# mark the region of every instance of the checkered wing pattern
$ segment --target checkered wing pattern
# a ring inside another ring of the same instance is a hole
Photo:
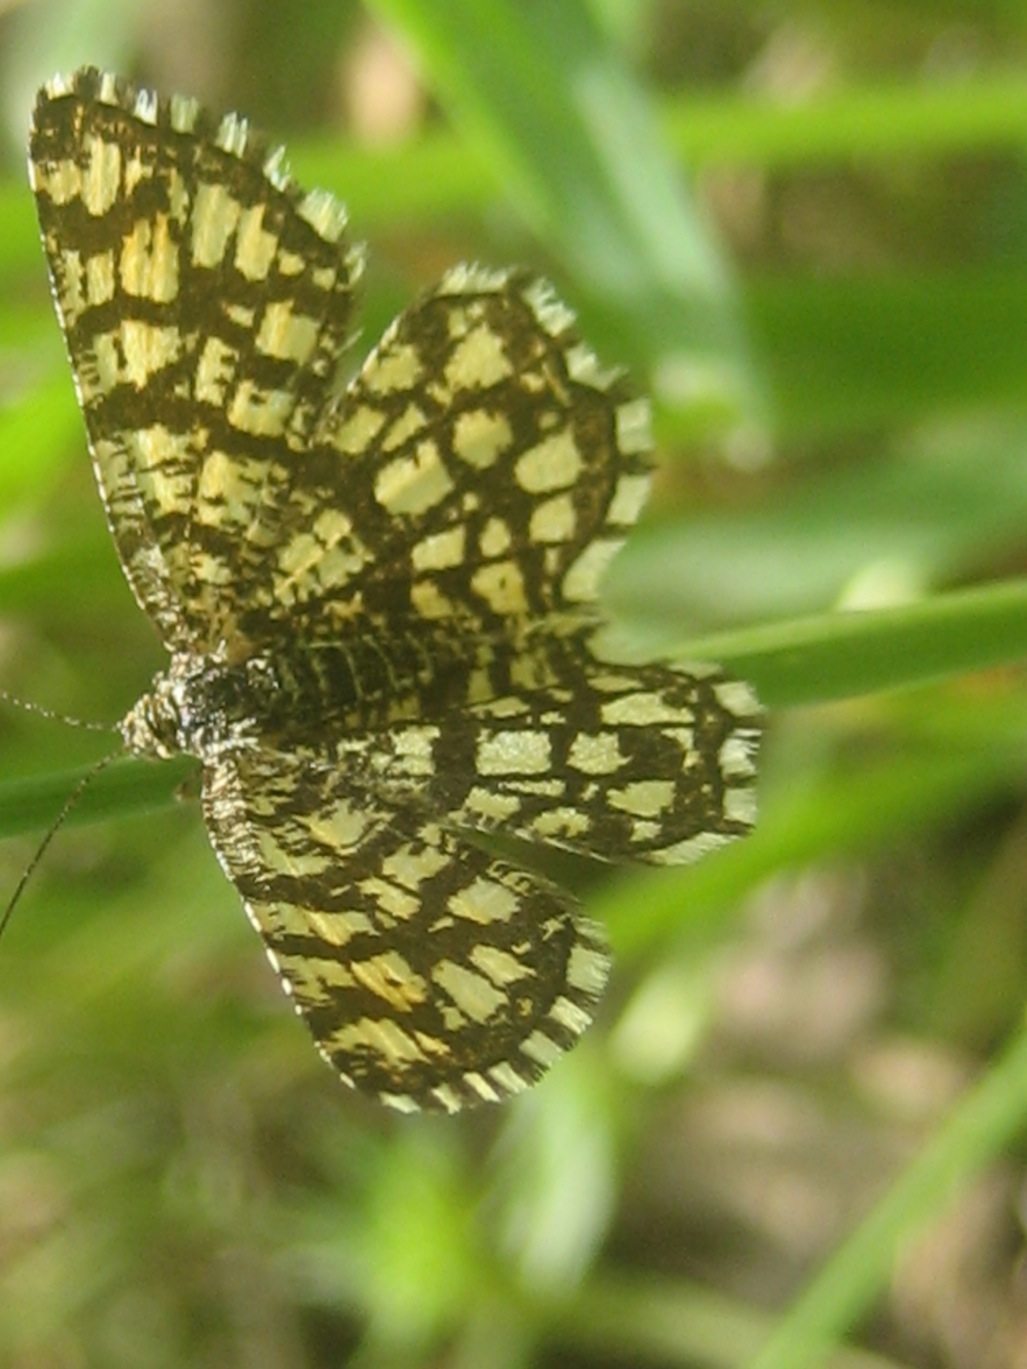
[[[348,242],[343,208],[325,192],[303,193],[274,152],[237,115],[213,120],[193,100],[157,98],[90,69],[53,81],[38,95],[29,162],[55,295],[111,528],[130,584],[172,653],[171,664],[120,724],[127,747],[141,756],[196,755],[203,765],[204,811],[212,842],[320,1050],[346,1081],[401,1109],[455,1109],[521,1091],[578,1037],[590,1019],[608,969],[602,936],[561,889],[482,848],[478,834],[526,838],[610,858],[677,863],[745,832],[752,823],[757,705],[747,688],[711,668],[611,663],[596,647],[598,580],[643,506],[649,483],[648,409],[619,372],[601,366],[548,286],[524,271],[458,267],[399,317],[347,386],[340,376],[362,257]]]
[[[360,733],[338,728],[334,754],[339,770],[398,803],[418,803],[453,827],[510,835],[607,860],[631,859],[660,864],[684,863],[748,831],[755,817],[753,745],[757,731],[750,690],[712,668],[613,663],[600,660],[588,629],[569,634],[541,633],[503,651],[479,640],[467,687],[446,698],[435,680],[427,693],[392,699],[395,720]]]
[[[545,283],[525,272],[459,267],[395,322],[341,400],[325,413],[308,466],[299,471],[292,509],[304,554],[280,568],[266,602],[291,606],[313,633],[332,632],[358,608],[370,620],[394,625],[404,617],[479,632],[593,603],[602,571],[636,519],[648,492],[651,443],[646,402],[633,397],[622,374],[604,369],[579,337],[570,314]],[[323,510],[329,489],[353,491],[345,509],[325,510],[311,527],[311,509]]]
[[[122,564],[138,599],[172,649],[205,650],[236,637],[239,601],[251,599],[265,579],[265,559],[276,536],[266,511],[289,497],[297,455],[306,450],[352,328],[353,288],[362,268],[361,254],[348,245],[343,207],[325,192],[302,193],[289,176],[281,149],[272,149],[235,114],[215,121],[195,101],[177,96],[165,101],[88,68],[41,90],[31,130],[29,167],[57,306],[88,431],[98,481]]]
[[[322,1053],[346,1081],[405,1111],[431,1107],[450,1110],[520,1092],[565,1050],[587,1025],[606,977],[608,959],[600,932],[577,912],[570,897],[547,881],[485,853],[415,807],[386,804],[336,768],[264,751],[231,754],[207,767],[204,790],[205,815],[223,866],[241,894],[269,955]]]

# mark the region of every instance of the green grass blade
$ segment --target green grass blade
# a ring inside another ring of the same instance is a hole
[[[931,1141],[795,1303],[750,1365],[750,1369],[810,1369],[823,1364],[826,1353],[870,1307],[887,1283],[902,1249],[930,1220],[938,1218],[971,1179],[1019,1136],[1027,1118],[1027,1030],[1021,1030]]]
[[[735,632],[712,635],[681,646],[675,655],[716,661],[753,683],[767,706],[792,706],[822,702],[885,689],[913,686],[947,675],[1013,664],[1027,660],[1027,580],[1019,580],[943,595],[895,608],[819,615]]]
[[[558,5],[524,6],[501,0],[457,0],[445,5],[423,5],[417,0],[375,0],[374,8],[415,47],[431,83],[495,177],[582,286],[621,314],[627,329],[659,333],[678,376],[707,401],[736,406],[753,398],[755,387],[740,341],[736,305],[720,253],[686,194],[645,99],[610,50],[580,0]]]
[[[923,156],[939,156],[984,148],[1022,150],[1027,87],[1022,76],[992,74],[946,81],[880,84],[830,89],[807,100],[789,101],[760,97],[682,95],[664,105],[663,127],[669,142],[692,164],[729,164],[775,168]]]
[[[156,765],[133,758],[116,761],[96,775],[66,819],[70,826],[146,812],[165,807],[174,800],[176,790],[195,767],[187,757]],[[93,767],[83,768],[9,781],[0,784],[0,837],[49,828],[56,819],[68,798]]]

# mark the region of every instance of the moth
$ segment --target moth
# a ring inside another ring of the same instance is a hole
[[[601,365],[550,286],[527,271],[459,265],[397,318],[363,364],[344,377],[364,254],[350,243],[344,207],[328,192],[297,187],[283,157],[236,114],[217,119],[188,97],[163,99],[89,67],[49,82],[38,94],[30,138],[30,172],[49,269],[102,500],[125,575],[171,658],[119,727],[127,751],[154,760],[185,752],[201,761],[203,815],[212,845],[318,1048],[344,1081],[401,1110],[455,1110],[521,1092],[573,1044],[592,1018],[610,963],[603,934],[560,887],[482,844],[493,833],[613,859],[681,863],[746,832],[753,823],[758,707],[750,688],[713,667],[614,663],[599,648],[598,581],[645,503],[652,462],[648,407],[619,370]]]

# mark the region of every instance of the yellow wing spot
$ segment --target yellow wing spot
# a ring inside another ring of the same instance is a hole
[[[582,603],[595,599],[602,576],[622,545],[622,538],[598,538],[589,544],[578,558],[570,565],[562,583],[563,595],[569,602]]]
[[[465,559],[466,545],[466,529],[462,524],[446,531],[428,536],[414,545],[411,551],[411,562],[414,569],[418,571],[441,570],[461,565]]]
[[[426,441],[418,444],[414,454],[397,458],[382,467],[375,480],[375,496],[379,503],[394,515],[419,515],[438,505],[453,490],[453,481],[441,460],[438,446],[433,442]]]
[[[295,403],[294,397],[286,391],[261,389],[246,379],[239,386],[228,409],[228,418],[231,425],[242,432],[265,436],[282,436]]]
[[[128,318],[121,325],[119,338],[115,341],[116,335],[103,335],[108,349],[105,359],[105,373],[111,388],[118,383],[126,382],[142,390],[153,376],[177,360],[181,352],[182,340],[179,330],[173,326],[163,327]]]
[[[574,737],[568,755],[568,762],[573,768],[588,774],[607,775],[612,774],[628,760],[621,751],[618,735],[614,732],[609,731],[596,734],[580,732]]]
[[[293,874],[301,874],[309,879],[323,875],[332,865],[332,855],[311,845],[300,854],[283,843],[273,829],[260,828],[255,834],[254,840],[265,868],[285,870]]]
[[[325,817],[315,812],[301,819],[312,841],[312,851],[324,846],[335,853],[352,851],[362,842],[371,824],[370,816],[356,804],[337,802]]]
[[[543,780],[517,776],[510,780],[511,785],[521,794],[550,798],[560,798],[564,791],[564,782],[559,776]],[[586,794],[584,799],[589,800],[591,796]]]
[[[451,858],[438,847],[430,846],[418,849],[406,844],[389,855],[382,863],[382,874],[405,888],[415,890],[449,866]]]
[[[648,474],[642,475],[623,474],[618,479],[607,516],[608,522],[627,526],[635,524],[648,495],[651,482]]]
[[[509,422],[503,414],[489,412],[482,408],[459,413],[454,428],[453,447],[455,454],[463,461],[477,470],[489,469],[511,445],[514,436]]]
[[[498,986],[503,986],[521,979],[533,977],[534,970],[506,950],[481,942],[471,950],[469,958],[476,968],[486,975]]]
[[[664,727],[662,731],[665,737],[677,743],[683,755],[691,753],[696,747],[694,728],[687,726],[677,725]],[[681,720],[685,721],[691,718],[691,713],[686,714],[686,710],[682,710]]]
[[[125,240],[121,252],[119,271],[122,288],[130,295],[150,300],[158,304],[167,304],[176,299],[179,287],[179,250],[171,235],[167,215],[157,214],[153,221],[139,220]]]
[[[646,780],[632,782],[619,789],[608,790],[607,800],[610,806],[643,818],[655,818],[674,805],[676,790],[674,782],[667,780]]]
[[[529,711],[529,706],[526,700],[515,695],[507,695],[496,698],[491,697],[491,690],[490,695],[476,711],[480,717],[494,720],[498,719],[522,716]]]
[[[310,274],[312,282],[317,288],[327,293],[334,287],[339,278],[338,268],[332,264],[314,267]],[[283,250],[279,252],[278,268],[283,274],[298,275],[302,273],[307,265],[303,258],[295,254]]]
[[[572,497],[568,494],[562,494],[536,505],[532,513],[529,525],[529,535],[533,543],[554,544],[568,542],[574,537],[577,527],[577,515]]]
[[[443,594],[436,584],[431,579],[422,579],[411,586],[410,595],[411,605],[417,615],[431,622],[453,617],[456,609],[453,601]]]
[[[215,526],[225,521],[227,510],[228,521],[237,522],[240,513],[248,517],[248,507],[255,481],[259,483],[259,471],[254,469],[251,463],[232,457],[219,449],[205,455],[200,471],[196,495],[196,517],[198,522]]]
[[[373,1019],[365,1016],[354,1022],[342,1025],[326,1036],[321,1044],[331,1054],[338,1053],[358,1057],[369,1050],[384,1061],[388,1070],[425,1059],[425,1052],[410,1034],[389,1018]]]
[[[303,363],[310,357],[316,346],[319,330],[318,322],[313,318],[296,312],[290,303],[282,301],[273,301],[266,304],[256,340],[257,347],[264,354],[279,360]]]
[[[96,217],[106,214],[117,200],[121,187],[121,150],[117,143],[106,141],[98,137],[84,139],[85,168],[81,186],[82,201],[88,213]]]
[[[427,1000],[429,992],[428,984],[423,977],[415,973],[403,957],[394,951],[387,951],[381,955],[353,963],[351,969],[354,980],[396,1009],[406,1011]]]
[[[643,396],[621,403],[617,408],[615,418],[615,426],[618,450],[625,455],[644,455],[652,451],[653,443],[651,427],[651,415],[649,403]]]
[[[276,954],[266,946],[269,958],[289,987],[288,991],[306,1005],[330,1004],[338,990],[352,988],[353,978],[348,966],[338,960],[311,954],[304,955]],[[307,929],[302,921],[294,923],[286,921],[284,927],[286,931],[302,935]]]
[[[277,270],[284,276],[294,277],[302,274],[307,268],[307,264],[302,256],[283,247],[279,242],[277,250]],[[313,281],[318,287],[326,290],[330,288],[335,278],[335,272],[329,268],[319,268],[311,273]]]
[[[228,240],[235,230],[241,211],[241,206],[224,185],[205,181],[197,189],[192,216],[192,259],[195,265],[212,269],[224,260]]]
[[[353,911],[336,911],[324,912],[304,909],[302,920],[308,924],[309,931],[327,944],[341,948],[358,935],[365,934],[374,930],[370,920],[364,913]]]
[[[398,731],[394,736],[394,754],[402,764],[404,773],[410,775],[418,774],[429,775],[434,772],[434,746],[440,735],[440,728],[434,725],[418,724]]]
[[[692,717],[680,706],[669,704],[660,693],[638,691],[603,703],[600,710],[602,721],[609,726],[625,725],[639,727],[662,723],[679,724],[690,722]]]
[[[512,537],[508,524],[503,520],[497,517],[490,517],[479,535],[478,546],[483,556],[492,559],[503,554],[508,551],[512,543]]]
[[[475,571],[471,578],[471,586],[474,592],[482,598],[494,612],[505,615],[524,614],[528,607],[522,571],[514,560],[489,563]]]
[[[507,996],[482,975],[473,972],[449,960],[442,960],[432,970],[432,980],[448,994],[455,1004],[470,1020],[481,1023],[486,1021],[507,1002]]]
[[[415,403],[411,402],[397,419],[391,424],[381,440],[382,451],[391,452],[404,444],[425,427],[426,420],[423,410]]]
[[[521,806],[520,800],[514,795],[497,793],[490,789],[474,785],[461,805],[461,811],[492,822],[501,823],[516,814]]]
[[[377,878],[369,878],[360,882],[359,887],[362,892],[374,899],[379,909],[388,916],[399,921],[406,921],[417,916],[422,906],[417,897],[395,885]],[[366,928],[370,931],[370,922]]]
[[[62,159],[49,166],[35,162],[30,163],[30,178],[33,189],[38,196],[46,196],[54,205],[59,207],[67,204],[81,196],[82,176],[77,162],[72,159]]]
[[[455,346],[444,371],[445,380],[453,390],[468,390],[496,384],[514,374],[512,365],[506,355],[503,339],[484,323],[473,328]]]
[[[351,521],[342,511],[327,509],[318,516],[310,532],[298,534],[279,552],[275,592],[284,603],[295,603],[300,598],[315,592],[318,584],[327,580],[338,586],[356,577],[371,560],[370,552],[354,534]]]
[[[85,266],[86,296],[89,305],[93,307],[109,302],[114,296],[115,286],[114,257],[113,250],[92,255],[87,260]]]
[[[423,376],[423,367],[417,349],[410,345],[401,345],[383,349],[374,356],[362,375],[364,386],[373,393],[386,394],[396,391],[411,391]]]
[[[258,281],[267,279],[277,248],[277,237],[263,227],[265,205],[257,204],[244,210],[240,216],[237,232],[235,254],[235,264],[240,273],[249,280]]]
[[[224,405],[227,392],[227,386],[239,361],[239,353],[220,338],[210,337],[205,342],[196,367],[194,390],[197,400],[219,407]]]
[[[193,478],[185,459],[189,449],[186,436],[171,432],[162,425],[158,424],[130,434],[125,438],[124,462],[127,469],[136,471],[142,485],[149,487],[155,504],[163,514],[186,514],[191,506]]]
[[[612,671],[593,674],[590,678],[591,687],[598,692],[620,694],[635,690],[637,682],[634,677],[616,673]]]
[[[572,433],[567,428],[563,428],[525,452],[516,462],[515,473],[519,486],[530,493],[542,493],[569,488],[580,478],[584,463]]]
[[[736,718],[756,718],[759,712],[758,705],[749,686],[742,681],[728,680],[719,680],[714,686],[714,692],[719,703]],[[690,666],[689,670],[696,675],[702,674],[702,666]]]
[[[551,740],[544,732],[503,730],[484,734],[479,741],[476,754],[476,768],[479,775],[544,774],[552,767]]]
[[[532,831],[538,838],[556,841],[569,841],[588,832],[591,826],[591,821],[585,813],[573,808],[559,807],[540,813],[532,820],[531,827]]]
[[[123,177],[123,186],[126,197],[134,194],[140,185],[151,180],[153,176],[153,165],[144,160],[140,152],[136,151],[128,154],[124,162]],[[169,197],[169,205],[175,213],[176,218],[180,217],[181,197],[171,193]],[[172,171],[169,176],[169,183],[180,190],[182,183],[178,172]]]
[[[385,423],[385,415],[380,411],[367,405],[361,405],[356,411],[348,415],[342,423],[331,433],[332,447],[347,455],[364,455],[376,441]]]
[[[447,901],[447,908],[455,917],[483,925],[507,922],[516,912],[519,906],[519,899],[514,892],[492,880],[479,877],[464,889],[452,895]]]
[[[230,586],[234,579],[234,569],[231,562],[205,551],[192,554],[192,569],[198,580],[209,586]]]

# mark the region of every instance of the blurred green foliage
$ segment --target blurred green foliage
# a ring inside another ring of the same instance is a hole
[[[623,631],[656,648],[712,652],[756,683],[770,711],[757,833],[689,870],[644,872],[552,863],[609,927],[620,959],[600,1023],[529,1097],[458,1119],[396,1118],[340,1090],[309,1048],[211,855],[194,808],[171,801],[184,772],[118,762],[100,777],[48,851],[0,948],[0,1362],[22,1369],[155,1369],[213,1364],[290,1369],[656,1364],[800,1369],[800,1365],[1012,1367],[1027,1331],[1010,1289],[1020,1255],[1027,1050],[1021,1027],[1027,972],[1026,706],[1018,663],[1027,653],[1027,15],[1002,0],[893,4],[847,0],[571,0],[555,6],[496,0],[291,7],[268,0],[166,7],[147,0],[29,0],[0,16],[0,91],[11,140],[0,205],[0,682],[14,694],[91,719],[119,718],[162,661],[121,577],[92,482],[20,162],[32,91],[53,70],[91,61],[246,112],[288,140],[297,175],[342,194],[372,250],[365,341],[418,289],[458,258],[530,261],[553,276],[603,358],[626,362],[655,396],[662,465],[649,515],[610,573],[609,601]],[[105,741],[10,709],[2,713],[0,888],[13,889],[49,819]],[[405,116],[380,145],[368,133],[368,71]],[[376,21],[400,38],[418,80],[382,44]]]

